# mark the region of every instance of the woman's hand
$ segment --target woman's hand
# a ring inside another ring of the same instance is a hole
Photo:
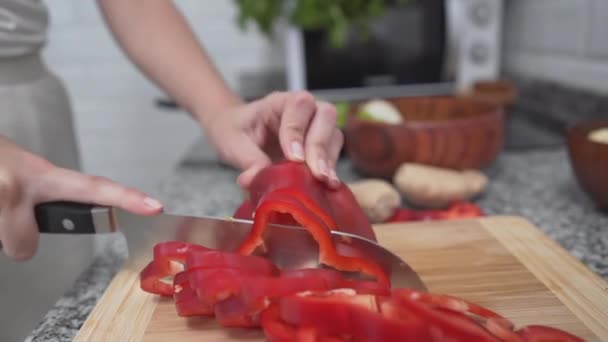
[[[242,170],[238,180],[240,186],[247,187],[258,171],[271,163],[275,159],[284,157],[291,160],[306,162],[316,177],[325,182],[331,187],[337,187],[340,183],[335,171],[336,162],[343,145],[343,134],[337,127],[337,113],[335,107],[329,103],[316,101],[308,92],[276,92],[254,102],[238,106],[228,111],[211,117],[202,121],[204,128],[222,159],[226,162]]]
[[[90,176],[74,171],[57,167],[45,160],[20,148],[6,139],[0,136],[0,245],[4,253],[12,259],[21,261],[29,259],[36,253],[38,241],[38,230],[34,215],[34,208],[37,203],[62,200],[97,204],[118,207],[137,214],[146,215],[153,215],[162,211],[162,204],[156,200],[148,197],[139,191],[120,185],[102,177]]]

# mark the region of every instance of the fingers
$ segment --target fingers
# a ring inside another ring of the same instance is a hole
[[[284,154],[289,159],[296,161],[304,161],[305,157],[304,150],[304,144],[306,133],[317,108],[313,95],[306,92],[300,92],[292,95],[286,100],[283,114],[281,120],[279,131],[279,140]]]
[[[264,152],[258,144],[246,135],[244,135],[238,139],[232,140],[235,142],[229,146],[227,153],[237,155],[238,153],[239,158],[233,158],[230,156],[225,156],[230,160],[234,159],[240,169],[244,170],[237,179],[237,183],[243,188],[248,188],[252,181],[259,171],[272,163],[272,161],[268,155]]]
[[[241,188],[248,188],[255,177],[258,173],[262,169],[270,164],[270,162],[266,163],[268,164],[261,163],[255,164],[248,168],[239,175],[237,179],[237,182]]]
[[[37,227],[32,210],[26,210],[26,207],[20,207],[9,213],[3,213],[0,217],[0,240],[2,244],[2,251],[10,258],[16,261],[25,261],[30,259],[35,255],[38,245],[39,234],[36,228]]]
[[[30,259],[35,253],[37,249],[38,239],[38,234],[32,211],[27,209],[31,208],[31,205],[27,205],[28,200],[20,190],[18,179],[5,170],[0,170],[0,247],[5,254],[13,260],[22,261]]]
[[[315,176],[324,181],[331,187],[338,187],[340,183],[334,169],[338,154],[342,144],[342,136],[336,126],[337,112],[334,106],[324,102],[318,102],[317,109],[305,139],[305,149],[306,161]],[[340,146],[335,146],[336,143],[340,143]]]
[[[37,179],[30,187],[30,192],[33,193],[34,198],[37,203],[42,202],[62,200],[117,207],[134,213],[144,215],[151,215],[156,214],[162,211],[163,205],[158,201],[135,189],[121,185],[106,178],[102,177],[86,175],[72,170],[58,168],[54,168]]]
[[[329,162],[331,170],[335,170],[337,162],[339,158],[344,142],[344,136],[341,130],[335,129],[329,144],[328,153],[329,151]]]

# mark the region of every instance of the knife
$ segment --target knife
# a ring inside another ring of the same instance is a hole
[[[39,232],[50,234],[87,234],[122,233],[126,239],[128,250],[128,262],[124,265],[137,272],[151,260],[153,246],[157,243],[170,240],[175,240],[200,244],[209,248],[228,251],[235,250],[239,244],[248,234],[254,221],[238,219],[224,219],[207,216],[182,216],[163,213],[152,216],[145,216],[133,214],[118,208],[71,202],[49,202],[40,204],[35,207],[35,216],[38,224]],[[293,226],[270,224],[265,235],[266,252],[265,256],[279,267],[285,269],[314,267],[325,267],[318,262],[318,245],[305,228]],[[390,277],[393,287],[407,287],[422,291],[427,290],[417,273],[406,263],[394,254],[375,242],[359,236],[337,231],[330,231],[335,242],[347,243],[368,258],[379,264]]]

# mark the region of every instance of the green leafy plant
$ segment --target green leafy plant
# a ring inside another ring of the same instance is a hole
[[[321,30],[326,31],[333,46],[340,47],[345,43],[349,29],[354,28],[365,38],[368,34],[370,21],[382,15],[388,6],[407,3],[413,0],[295,0],[291,1],[281,0],[235,0],[239,10],[238,21],[240,28],[245,29],[247,24],[252,21],[256,24],[262,33],[269,37],[278,18],[285,15],[292,24],[306,30]]]

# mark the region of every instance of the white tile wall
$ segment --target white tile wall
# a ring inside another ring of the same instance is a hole
[[[597,0],[593,2],[590,26],[590,35],[588,43],[590,57],[602,59],[600,58],[608,59],[608,1],[602,0]]]
[[[510,0],[506,2],[504,65],[506,71],[563,83],[573,86],[603,93],[608,93],[608,2],[604,0]]]
[[[579,55],[584,51],[586,43],[581,37],[581,33],[585,32],[588,25],[588,16],[590,0],[547,0],[517,1],[507,2],[507,16],[506,20],[507,30],[507,49],[521,49],[528,52],[549,53],[556,53],[564,55]]]

